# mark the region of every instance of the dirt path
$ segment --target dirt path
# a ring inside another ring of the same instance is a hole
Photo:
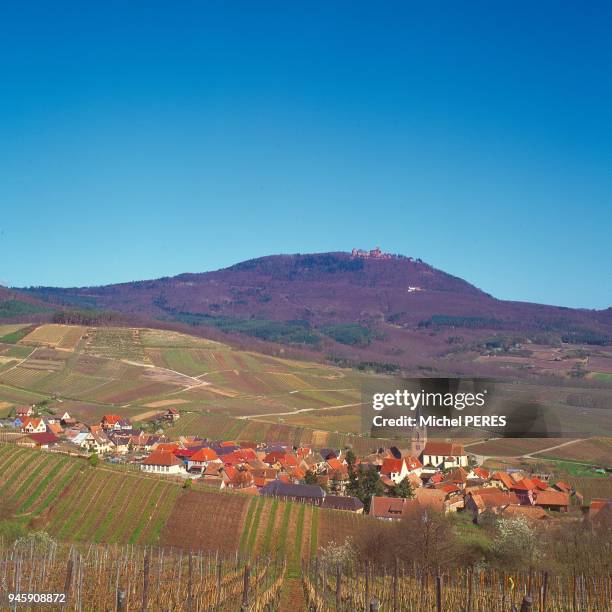
[[[584,439],[575,439],[559,444],[527,454],[521,456],[521,458],[533,458],[533,456],[563,447],[582,441]]]
[[[547,461],[554,461],[554,459],[547,459],[543,457],[536,456],[559,448],[579,442],[585,439],[573,439],[563,443],[521,455],[487,455],[473,454],[478,464],[481,465],[490,459],[535,459]],[[466,444],[465,443],[464,448],[468,448],[471,446],[476,445],[481,443],[481,441],[478,441]],[[573,463],[579,463],[581,462],[571,461]],[[589,465],[587,462],[585,465]]]
[[[39,347],[35,347],[27,356],[19,361],[13,366],[7,369],[2,372],[3,375],[15,369],[29,359],[33,354]]]
[[[280,610],[285,610],[298,612],[298,611],[306,609],[303,589],[301,579],[299,578],[287,578],[283,585],[280,602]]]
[[[291,411],[259,414],[255,415],[248,415],[236,417],[239,420],[244,420],[268,417],[273,416],[287,416],[307,412],[311,412],[313,411],[318,412],[334,410],[351,407],[361,406],[363,403],[354,403],[350,404],[319,408],[305,408]]]

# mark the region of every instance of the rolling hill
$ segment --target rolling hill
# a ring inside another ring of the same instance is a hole
[[[168,432],[172,435],[201,435],[213,438],[265,441],[316,446],[343,445],[349,441],[365,451],[372,446],[371,440],[359,437],[361,386],[374,375],[348,369],[242,351],[218,342],[173,331],[145,328],[13,324],[0,327],[0,418],[18,404],[44,402],[47,410],[67,411],[89,424],[98,422],[104,413],[117,413],[140,422],[170,406],[180,409],[182,417]]]
[[[550,367],[535,358],[524,344],[540,347],[585,347],[595,358],[608,358],[606,348],[612,340],[612,309],[593,311],[499,300],[463,280],[410,257],[396,256],[369,258],[336,252],[305,255],[276,255],[246,261],[218,271],[112,285],[66,289],[41,287],[20,290],[20,294],[56,308],[120,312],[126,317],[141,317],[164,325],[189,325],[194,333],[243,342],[242,347],[279,352],[279,346],[299,348],[305,356],[331,359],[341,363],[376,365],[381,372],[402,369],[454,373],[492,374],[509,367],[513,360],[483,362],[479,357],[485,354],[527,358],[528,365],[536,361],[536,369],[559,371],[558,361],[567,358],[567,353],[549,354]],[[511,374],[520,375],[525,369],[520,361]],[[576,362],[566,362],[568,371]]]

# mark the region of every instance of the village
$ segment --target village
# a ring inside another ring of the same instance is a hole
[[[220,440],[183,436],[173,440],[168,438],[158,426],[178,420],[181,414],[174,408],[169,408],[151,419],[157,428],[153,434],[137,428],[128,419],[115,414],[104,415],[98,424],[79,423],[66,412],[57,416],[39,415],[33,405],[16,408],[14,419],[2,423],[3,431],[14,429],[16,445],[97,458],[113,464],[124,464],[148,474],[182,479],[185,487],[196,483],[205,487],[280,498],[353,513],[366,513],[378,519],[389,521],[401,519],[416,508],[435,510],[444,513],[467,512],[476,524],[484,514],[505,517],[522,516],[530,520],[546,520],[566,512],[593,518],[603,510],[609,514],[612,503],[604,498],[594,498],[586,506],[582,495],[570,485],[545,473],[533,474],[517,468],[496,471],[479,466],[462,444],[450,441],[419,439],[406,447],[379,448],[367,455],[359,457],[350,449],[314,448],[257,442]]]

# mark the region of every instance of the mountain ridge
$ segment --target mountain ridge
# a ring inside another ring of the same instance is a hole
[[[34,287],[16,290],[20,294],[64,308],[100,309],[160,321],[185,324],[203,329],[210,328],[289,346],[300,346],[335,358],[382,362],[414,367],[439,359],[460,359],[470,353],[472,358],[487,348],[487,343],[502,343],[502,348],[523,342],[552,345],[563,343],[579,345],[607,346],[612,339],[612,309],[600,310],[578,309],[516,301],[499,300],[465,280],[437,269],[419,259],[372,250],[361,254],[338,252],[265,256],[244,261],[215,271],[179,274],[175,276],[107,285],[75,288]]]

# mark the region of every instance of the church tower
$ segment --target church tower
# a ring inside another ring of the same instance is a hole
[[[425,426],[421,427],[417,426],[412,428],[411,451],[411,455],[419,459],[423,451],[427,442],[427,430]]]

